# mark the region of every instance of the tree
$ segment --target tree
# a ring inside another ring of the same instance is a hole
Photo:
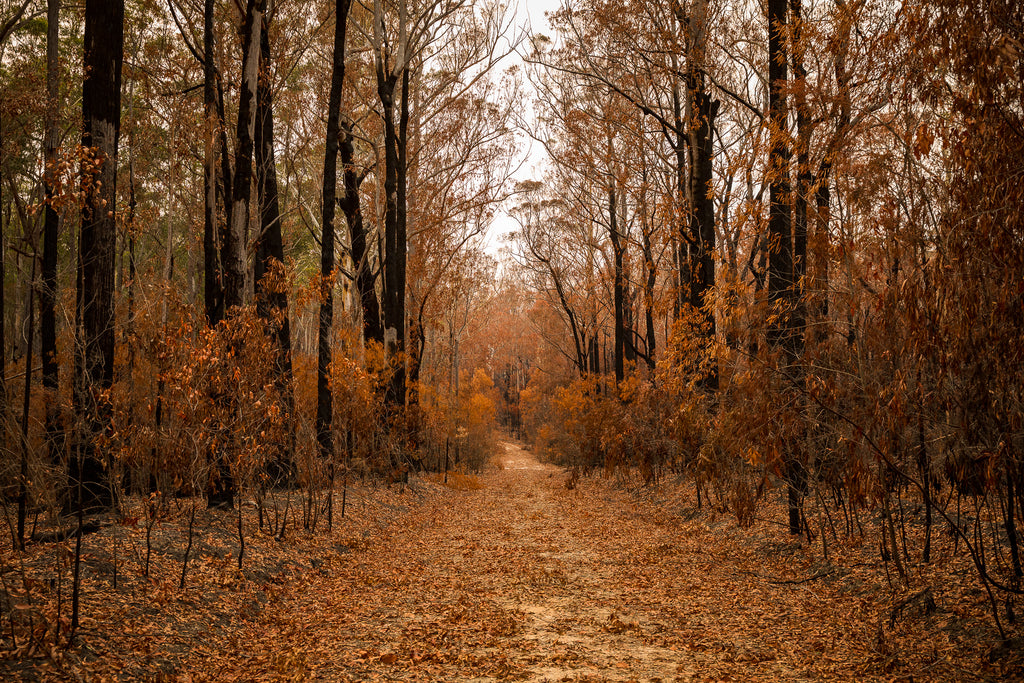
[[[39,297],[42,374],[43,384],[47,392],[46,401],[46,417],[48,440],[51,445],[50,459],[56,460],[53,445],[56,438],[56,428],[53,415],[59,379],[59,371],[57,353],[56,314],[58,249],[60,218],[56,205],[57,161],[60,134],[59,127],[59,34],[60,0],[47,0],[46,78],[47,100],[45,142],[44,175],[45,211],[43,237],[43,259]]]
[[[217,166],[217,141],[223,126],[222,106],[218,108],[219,72],[216,66],[216,52],[214,14],[215,0],[205,0],[203,18],[204,52],[203,56],[204,88],[203,93],[205,134],[204,157],[204,298],[207,323],[214,327],[224,316],[222,275],[219,248],[219,228],[217,206],[218,173]],[[224,186],[230,186],[230,172],[223,177]],[[225,144],[224,167],[230,171],[226,156]]]
[[[84,191],[81,213],[78,270],[75,403],[79,422],[75,453],[70,462],[70,480],[76,489],[69,504],[77,509],[108,508],[113,502],[112,492],[106,478],[106,463],[99,441],[110,420],[108,391],[113,383],[115,334],[113,300],[116,232],[115,216],[116,202],[117,158],[120,129],[120,109],[124,6],[123,0],[106,1],[88,0],[85,7],[82,113],[83,121],[81,178]]]
[[[249,226],[255,131],[260,58],[266,0],[248,0],[241,27],[242,43],[242,80],[240,85],[234,173],[232,184],[230,221],[221,246],[221,265],[223,270],[224,304],[227,313],[233,307],[243,306],[246,298],[246,245],[249,238]]]
[[[253,279],[256,287],[256,303],[259,314],[266,321],[268,333],[274,338],[276,345],[275,365],[277,372],[279,389],[284,397],[286,411],[290,418],[294,410],[290,329],[282,231],[274,137],[273,91],[271,84],[271,58],[269,29],[261,33],[259,82],[257,92],[255,142],[255,168],[260,220],[260,229],[257,237]],[[276,462],[271,464],[271,475],[274,480],[293,480],[293,464],[294,446],[293,440],[287,447],[282,447]]]
[[[316,431],[321,457],[333,462],[334,448],[332,425],[333,400],[330,388],[330,377],[334,299],[333,294],[335,273],[335,241],[334,218],[335,214],[342,89],[345,77],[346,45],[346,34],[350,0],[337,0],[334,7],[335,17],[335,28],[330,93],[328,105],[321,207],[321,296],[318,333],[317,395]]]

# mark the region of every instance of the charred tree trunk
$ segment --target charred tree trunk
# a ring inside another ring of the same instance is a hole
[[[810,167],[811,123],[807,105],[806,88],[807,73],[804,64],[804,52],[802,33],[802,0],[790,0],[791,18],[793,24],[792,39],[793,76],[795,84],[794,97],[796,112],[797,142],[797,182],[793,205],[793,217],[794,319],[793,323],[795,353],[799,354],[803,347],[806,319],[805,298],[807,266],[808,222],[808,195],[813,179]]]
[[[215,67],[214,0],[205,0],[204,7],[204,103],[205,129],[204,190],[204,302],[207,321],[210,326],[215,326],[223,317],[224,311],[219,248],[217,214],[217,138],[222,125],[217,95],[217,75]]]
[[[35,279],[37,259],[33,252],[28,295],[28,313],[27,338],[25,358],[25,374],[22,412],[21,443],[21,453],[18,489],[17,530],[18,548],[24,552],[25,547],[25,526],[27,515],[29,474],[28,470],[29,456],[29,444],[28,427],[30,412],[33,352],[34,318],[33,296],[35,289]],[[35,236],[30,240],[35,248]]]
[[[404,134],[408,119],[407,90],[407,69],[400,74],[386,73],[383,60],[379,59],[377,65],[377,89],[384,121],[385,173],[384,186],[386,199],[384,220],[385,238],[383,317],[386,347],[392,367],[392,376],[386,394],[387,403],[394,408],[404,407],[406,377],[404,353],[405,341],[405,283],[407,250],[405,216],[405,182],[404,163],[406,155]],[[402,80],[401,102],[396,102],[396,92],[400,76]],[[399,109],[401,120],[397,126],[395,120],[396,104]]]
[[[260,36],[263,30],[264,1],[249,0],[243,20],[242,31],[243,57],[236,137],[235,170],[232,180],[231,213],[221,246],[221,259],[224,307],[224,316],[229,317],[245,303],[246,258],[245,251],[248,231],[253,169],[253,157]],[[229,509],[233,507],[236,485],[230,465],[232,458],[233,438],[229,433],[216,456],[216,461],[207,486],[207,503],[210,508]],[[237,401],[236,396],[224,396],[220,400]]]
[[[706,305],[706,297],[715,285],[715,272],[714,259],[716,246],[715,219],[712,195],[712,165],[714,122],[720,103],[713,99],[708,91],[703,70],[705,63],[708,21],[706,0],[697,0],[691,9],[690,16],[685,15],[681,6],[676,5],[677,20],[685,29],[687,41],[687,68],[686,79],[688,119],[685,123],[689,168],[687,191],[689,202],[689,224],[683,238],[688,246],[688,302],[698,313],[702,334],[713,340],[716,332],[714,311]],[[701,385],[705,391],[714,392],[719,388],[717,360],[712,356],[708,361],[706,374],[701,378]]]
[[[8,411],[9,407],[6,380],[6,318],[5,301],[6,263],[5,235],[2,206],[2,182],[0,182],[0,434],[6,438],[6,430],[8,426]],[[2,162],[3,137],[2,132],[2,111],[0,111],[0,162]]]
[[[334,226],[337,180],[337,165],[339,150],[340,114],[342,90],[345,76],[346,38],[347,22],[350,0],[335,0],[335,31],[330,92],[329,96],[322,193],[321,276],[322,282],[318,335],[317,398],[316,430],[320,453],[324,459],[333,462],[334,444],[332,428],[333,398],[330,388],[331,340],[333,324],[333,281],[335,266],[335,235]]]
[[[110,409],[101,396],[113,382],[115,336],[113,296],[116,235],[115,219],[117,160],[120,125],[121,70],[123,51],[124,0],[87,0],[85,7],[84,51],[82,104],[83,124],[82,146],[92,152],[83,160],[81,175],[86,194],[82,205],[78,264],[76,378],[73,393],[79,432],[70,466],[69,478],[78,495],[70,497],[71,507],[81,510],[111,507],[114,500],[106,476],[106,464],[98,442],[101,433],[109,428]]]
[[[654,318],[654,294],[657,281],[657,274],[649,232],[645,230],[643,237],[643,253],[645,261],[645,275],[644,287],[646,346],[646,354],[645,359],[650,371],[654,371],[656,360],[656,336]]]
[[[391,318],[396,324],[397,337],[396,342],[396,357],[398,361],[391,384],[395,405],[401,407],[406,402],[406,337],[405,322],[406,314],[407,254],[408,247],[407,224],[408,213],[407,200],[409,104],[409,85],[410,73],[407,67],[402,72],[398,135],[395,141],[397,156],[397,221],[394,245],[392,251],[393,259],[389,259],[394,269],[394,297],[393,302],[396,307]]]
[[[362,217],[359,189],[364,176],[357,173],[354,164],[354,145],[351,123],[347,122],[342,125],[343,137],[340,142],[339,151],[344,171],[344,197],[340,202],[349,231],[351,254],[355,271],[355,284],[359,296],[362,314],[364,341],[373,341],[383,346],[384,342],[384,334],[381,322],[380,306],[376,291],[376,280],[370,260],[367,245],[367,236]]]
[[[768,233],[768,294],[778,320],[768,329],[768,339],[772,346],[783,350],[783,368],[791,367],[796,359],[794,320],[792,316],[795,291],[792,236],[791,193],[789,171],[791,152],[787,122],[788,110],[787,96],[788,60],[786,44],[788,29],[787,0],[768,0],[768,40],[769,114],[771,143],[769,153],[769,183],[770,207]],[[784,472],[787,483],[787,494],[790,534],[801,533],[801,494],[802,468],[794,451],[795,444],[789,444],[784,455]]]
[[[60,0],[47,0],[47,95],[44,180],[45,208],[43,235],[43,256],[40,289],[39,293],[42,378],[45,395],[45,428],[50,460],[56,462],[57,425],[54,405],[59,385],[59,374],[56,343],[57,258],[60,217],[53,205],[56,181],[57,155],[60,134],[58,122],[59,96],[59,20]]]
[[[285,407],[285,423],[290,424],[294,406],[290,329],[288,310],[287,284],[284,274],[284,257],[274,141],[273,99],[270,84],[270,45],[268,32],[263,30],[260,42],[261,62],[259,83],[257,93],[257,119],[255,147],[257,188],[260,218],[260,230],[254,263],[254,278],[258,314],[266,321],[268,332],[272,335],[276,346],[275,366],[277,387]],[[268,473],[274,482],[294,481],[294,429],[288,428],[288,443],[282,444],[275,460],[268,465]]]
[[[608,191],[609,215],[609,235],[612,243],[614,272],[613,293],[614,321],[614,371],[617,385],[624,380],[624,360],[626,341],[625,337],[626,333],[624,319],[624,280],[623,271],[624,247],[618,231],[617,212],[617,194],[613,179]]]
[[[691,74],[690,89],[695,119],[690,122],[690,146],[692,157],[691,173],[690,258],[690,293],[689,303],[698,311],[703,334],[712,340],[716,336],[715,310],[706,305],[705,297],[715,287],[715,216],[711,193],[712,183],[713,126],[719,103],[712,100],[700,74]],[[719,388],[717,362],[713,357],[708,359],[707,373],[702,379],[701,385],[706,391],[715,392]]]
[[[231,308],[242,306],[245,300],[246,240],[249,230],[249,218],[253,169],[253,156],[256,115],[256,95],[258,86],[259,70],[260,41],[263,30],[263,15],[265,0],[248,0],[247,8],[242,27],[243,51],[242,72],[236,133],[235,167],[231,195],[231,217],[221,249],[225,312],[230,313]]]
[[[793,256],[791,227],[789,166],[791,157],[787,124],[788,108],[786,90],[787,86],[788,62],[786,46],[787,22],[787,0],[768,0],[769,50],[768,66],[770,139],[769,162],[769,199],[770,203],[769,222],[768,292],[771,302],[785,310],[780,319],[786,319],[793,286]],[[770,329],[770,340],[777,345],[782,344],[788,352],[788,331],[786,322],[780,322]]]

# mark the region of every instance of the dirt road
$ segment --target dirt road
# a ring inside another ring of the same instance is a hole
[[[564,471],[542,464],[516,445],[504,443],[495,468],[478,478],[480,488],[445,493],[404,516],[380,534],[340,547],[337,559],[323,564],[304,586],[273,594],[240,634],[193,652],[192,671],[216,671],[219,678],[286,677],[332,680],[434,680],[641,681],[814,678],[830,671],[829,650],[844,649],[841,671],[854,675],[842,632],[824,633],[794,610],[780,605],[762,580],[743,572],[743,554],[707,545],[717,536],[682,527],[662,509],[638,502],[599,479],[584,479],[570,489]]]

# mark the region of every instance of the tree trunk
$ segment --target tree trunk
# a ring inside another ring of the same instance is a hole
[[[768,0],[769,47],[768,62],[770,139],[769,162],[769,199],[770,203],[769,226],[768,292],[772,303],[786,307],[792,294],[793,280],[793,259],[791,225],[789,168],[791,153],[789,145],[787,121],[788,109],[786,92],[787,84],[788,60],[786,52],[787,16],[787,0]],[[770,335],[773,343],[787,343],[786,322],[774,325]]]
[[[645,261],[645,267],[646,277],[644,283],[645,318],[646,338],[646,360],[649,370],[654,371],[656,360],[656,336],[654,320],[654,294],[657,281],[657,270],[654,259],[649,230],[645,229],[643,236],[643,253]]]
[[[385,238],[383,317],[386,347],[392,367],[392,377],[387,390],[386,399],[391,407],[405,407],[405,362],[404,358],[405,334],[405,278],[407,247],[405,237],[405,182],[404,174],[405,146],[402,134],[404,127],[403,123],[395,124],[395,93],[399,75],[385,73],[383,60],[377,60],[377,88],[384,120],[385,174],[384,185],[386,199],[384,220]],[[408,106],[404,96],[399,108],[403,122],[407,122]],[[407,92],[407,71],[402,71],[403,92]]]
[[[6,321],[5,298],[6,264],[5,233],[3,219],[2,182],[0,182],[0,434],[6,438],[6,430],[8,426],[8,410],[9,406],[6,382]],[[0,164],[3,160],[2,155],[3,144],[2,127],[2,111],[0,111]]]
[[[57,153],[60,133],[58,122],[59,96],[59,20],[60,0],[47,0],[47,106],[46,113],[44,191],[46,200],[43,239],[43,257],[39,297],[42,368],[42,381],[45,393],[45,428],[50,460],[57,462],[54,451],[57,435],[55,405],[59,384],[59,373],[56,343],[56,312],[58,239],[60,227],[60,216],[53,206],[56,178]]]
[[[617,213],[617,195],[613,179],[608,191],[609,215],[609,235],[611,240],[613,252],[613,297],[614,319],[614,371],[617,385],[624,380],[625,327],[624,320],[624,293],[623,260],[624,246],[621,241],[618,230]]]
[[[243,47],[242,72],[236,133],[235,171],[232,179],[231,206],[230,218],[221,245],[221,257],[224,315],[228,316],[245,304],[246,284],[246,240],[248,232],[253,166],[253,158],[260,37],[263,30],[263,12],[266,0],[249,0],[243,22],[241,35]],[[229,509],[233,507],[236,484],[230,465],[232,459],[233,437],[228,433],[227,443],[220,444],[220,449],[215,456],[214,469],[207,486],[207,503],[210,508]],[[220,400],[237,401],[237,396],[225,396]]]
[[[285,421],[289,426],[294,410],[294,403],[287,290],[287,284],[284,278],[284,256],[274,142],[273,104],[270,84],[270,46],[268,32],[263,30],[260,41],[261,61],[259,85],[257,92],[256,171],[260,218],[260,233],[257,241],[254,274],[257,310],[266,323],[277,347],[275,359],[276,383],[285,407]],[[273,481],[294,481],[293,459],[295,430],[288,426],[289,442],[282,444],[275,460],[269,464],[268,473]],[[270,274],[269,282],[265,277]]]
[[[204,299],[207,322],[212,328],[222,319],[224,314],[221,266],[219,252],[217,213],[217,139],[222,123],[217,102],[217,75],[215,67],[214,0],[205,0],[204,7],[204,102],[205,128],[204,191]]]
[[[221,251],[225,312],[229,313],[232,307],[243,306],[245,299],[246,241],[249,230],[254,137],[256,114],[256,92],[258,87],[260,43],[263,26],[263,15],[265,0],[248,0],[247,9],[242,26],[243,50],[242,73],[236,134],[235,168],[232,183],[230,222]]]
[[[770,206],[769,223],[768,292],[770,300],[777,309],[778,322],[772,323],[768,331],[768,340],[775,348],[782,347],[784,368],[792,366],[796,359],[794,321],[791,315],[795,293],[789,171],[791,155],[787,122],[788,111],[787,98],[788,58],[786,44],[788,29],[787,0],[768,0],[769,49],[768,54],[770,143],[769,158],[769,182]],[[801,530],[801,493],[802,469],[793,450],[795,444],[788,444],[784,456],[784,472],[787,483],[787,495],[790,533],[799,534]]]
[[[334,454],[334,444],[332,428],[333,398],[330,388],[331,341],[333,321],[333,289],[335,238],[334,224],[337,180],[337,165],[339,149],[340,116],[341,98],[346,66],[346,34],[348,14],[351,0],[335,0],[335,31],[330,92],[329,97],[322,192],[321,272],[322,284],[318,334],[317,402],[316,429],[320,453],[324,459],[333,462]]]
[[[804,330],[806,323],[805,299],[807,266],[808,221],[808,196],[813,178],[810,168],[811,123],[806,98],[807,74],[804,64],[804,50],[802,34],[802,0],[790,0],[793,26],[792,32],[793,42],[793,74],[795,83],[794,100],[796,110],[797,142],[797,182],[794,200],[793,225],[794,306],[795,351],[798,355],[803,348]]]
[[[700,75],[692,74],[690,92],[693,101],[696,120],[690,123],[690,137],[693,162],[691,167],[690,266],[690,304],[698,311],[702,326],[702,333],[712,340],[715,336],[716,328],[714,310],[706,305],[705,297],[715,287],[715,220],[713,202],[711,194],[712,181],[713,127],[719,105],[718,101],[712,101]],[[701,383],[705,390],[712,392],[718,389],[718,373],[717,362],[712,356],[709,361],[707,373]]]
[[[78,264],[76,381],[74,395],[79,430],[75,456],[71,458],[70,479],[72,485],[78,484],[77,500],[71,504],[82,510],[110,507],[114,499],[105,475],[106,465],[98,443],[101,433],[109,428],[110,409],[100,396],[113,382],[115,334],[113,296],[116,235],[115,217],[117,156],[120,127],[121,70],[123,51],[124,0],[86,0],[85,17],[82,105],[83,123],[82,146],[93,153],[83,161],[82,174],[85,196],[82,205]]]
[[[677,9],[677,18],[686,31],[688,48],[686,82],[689,119],[686,123],[689,158],[689,183],[687,188],[690,210],[688,234],[683,236],[689,248],[688,270],[689,280],[688,297],[690,305],[698,311],[703,334],[712,340],[716,335],[715,311],[705,305],[705,298],[715,285],[715,219],[712,195],[712,165],[714,122],[720,103],[712,99],[705,81],[704,70],[707,36],[707,0],[700,0],[693,5],[689,17],[683,16],[681,7]],[[701,378],[701,387],[712,393],[718,389],[718,373],[717,360],[712,356],[708,361],[707,374]]]
[[[381,321],[380,307],[376,291],[376,279],[371,266],[367,244],[367,237],[362,217],[359,190],[363,177],[357,173],[354,164],[354,146],[351,122],[345,122],[342,126],[343,137],[338,145],[344,172],[344,197],[339,203],[345,215],[350,237],[350,250],[355,271],[355,285],[359,296],[362,314],[364,342],[372,340],[383,346],[384,342],[384,333]]]
[[[25,524],[27,516],[28,493],[29,438],[28,433],[31,399],[34,321],[33,295],[35,288],[36,256],[33,252],[28,295],[28,313],[27,340],[25,358],[25,371],[22,413],[21,442],[21,452],[18,493],[17,530],[18,546],[20,550],[25,551]],[[35,252],[35,235],[31,240]]]

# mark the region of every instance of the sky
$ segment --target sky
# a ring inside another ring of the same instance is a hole
[[[532,26],[532,32],[549,34],[550,30],[544,13],[555,11],[560,7],[562,0],[518,0],[516,26]],[[484,242],[485,251],[495,257],[500,257],[501,248],[505,245],[504,236],[518,227],[517,223],[502,207],[496,213],[487,232]],[[529,139],[524,136],[522,140],[524,159],[512,182],[529,179],[541,179],[546,161],[546,155],[536,143],[529,147]],[[528,83],[526,83],[526,93],[532,93]],[[529,100],[523,104],[529,108],[533,105]]]

